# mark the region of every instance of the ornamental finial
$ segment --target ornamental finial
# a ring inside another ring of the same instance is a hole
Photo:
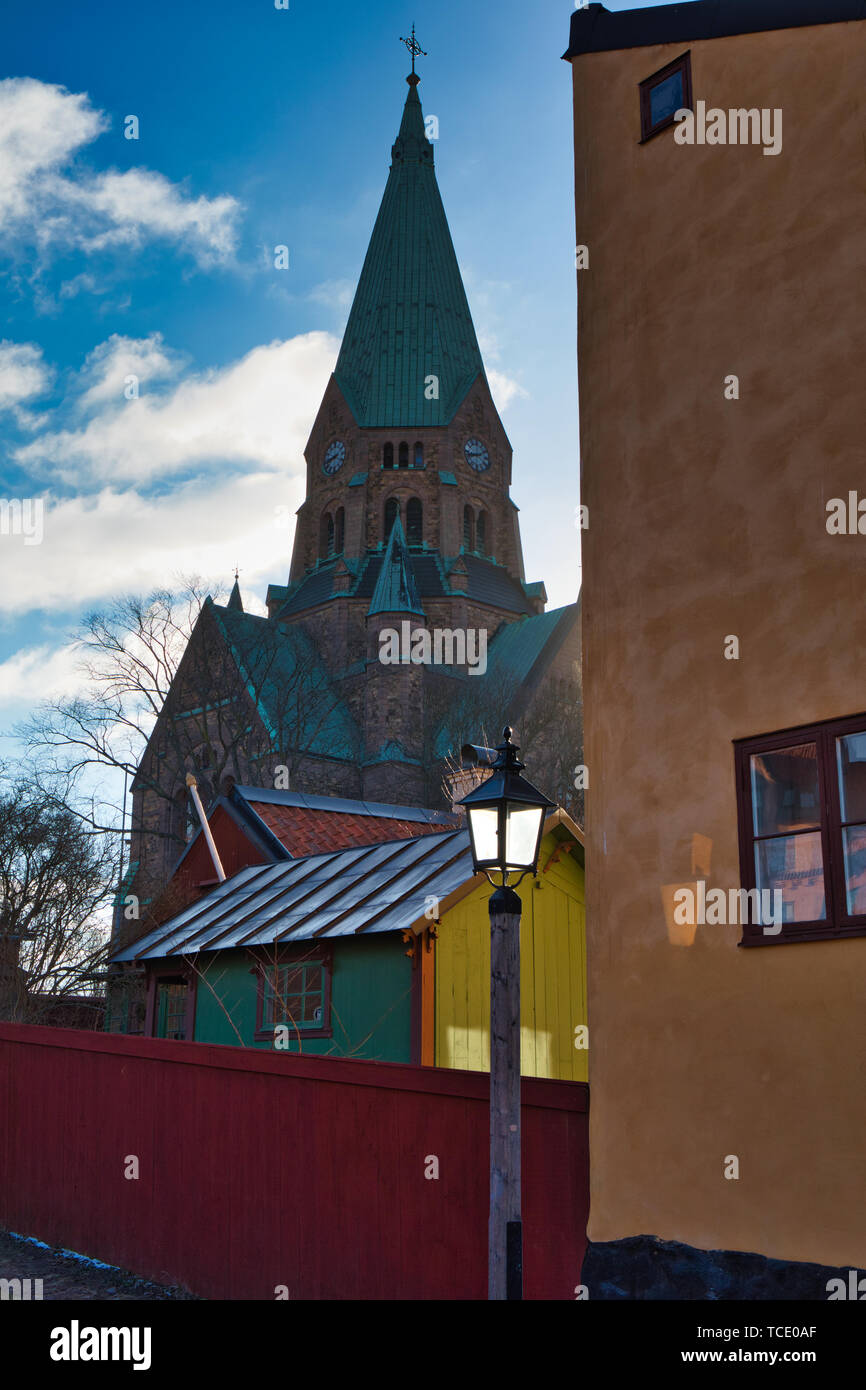
[[[401,37],[400,41],[405,44],[412,57],[412,72],[409,79],[410,83],[415,79],[414,85],[416,85],[418,80],[415,70],[415,60],[417,56],[427,56],[427,54],[416,40],[414,23],[413,22],[411,37],[407,38]]]

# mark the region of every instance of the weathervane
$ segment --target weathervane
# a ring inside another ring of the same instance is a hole
[[[412,30],[410,39],[401,37],[400,41],[405,44],[412,57],[412,75],[415,76],[415,58],[418,56],[428,56],[417,41],[415,34],[415,27],[413,22]]]

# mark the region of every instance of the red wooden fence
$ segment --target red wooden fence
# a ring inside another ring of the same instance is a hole
[[[293,1299],[485,1299],[488,1178],[488,1081],[486,1075],[398,1064],[278,1055],[232,1047],[145,1039],[0,1023],[0,1226],[104,1260],[165,1284],[178,1283],[209,1299],[272,1299],[281,1284]],[[524,1269],[526,1298],[573,1300],[583,1258],[588,1201],[587,1087],[578,1083],[528,1079],[523,1082]],[[130,1155],[138,1158],[139,1178],[124,1177]],[[424,1177],[431,1156],[438,1158],[438,1179]]]

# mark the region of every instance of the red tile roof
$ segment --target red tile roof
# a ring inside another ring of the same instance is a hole
[[[432,824],[423,820],[416,821],[278,805],[265,802],[257,802],[250,796],[249,801],[255,811],[293,856],[297,857],[392,840],[414,838],[420,835],[454,829],[450,824]]]

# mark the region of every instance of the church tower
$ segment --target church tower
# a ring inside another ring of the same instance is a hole
[[[404,618],[431,631],[482,632],[490,642],[503,624],[544,611],[543,585],[525,583],[517,510],[509,495],[512,451],[489,387],[436,176],[433,145],[427,137],[414,63],[400,128],[392,149],[389,175],[336,364],[305,450],[307,469],[306,498],[299,510],[288,586],[272,586],[268,595],[269,616],[282,626],[304,625],[335,679],[345,685],[345,696],[362,731],[363,761],[358,793],[371,799],[430,800],[421,765],[430,752],[424,729],[424,691],[446,672],[381,664],[376,654],[379,632],[400,627]],[[396,594],[395,563],[408,578],[414,605],[404,613],[382,607],[381,591]],[[459,679],[468,672],[458,661],[446,673]]]

